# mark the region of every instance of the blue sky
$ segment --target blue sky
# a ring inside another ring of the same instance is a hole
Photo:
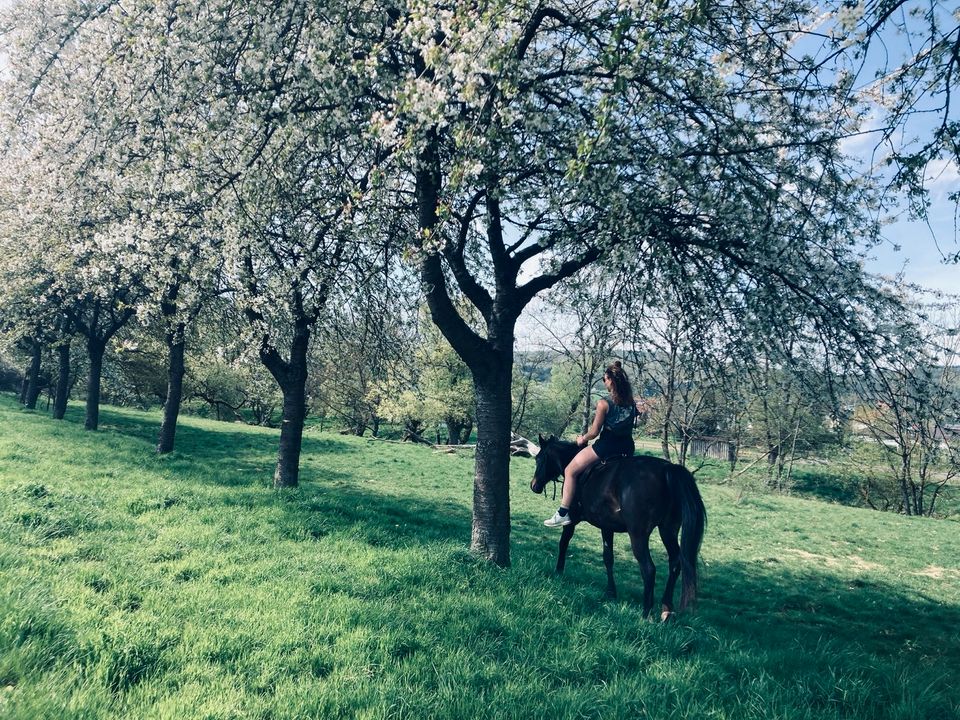
[[[943,263],[944,257],[956,256],[960,251],[958,240],[958,205],[948,195],[960,191],[960,171],[956,153],[951,157],[933,160],[927,167],[925,181],[930,203],[925,220],[912,219],[905,208],[899,213],[892,213],[891,222],[883,228],[883,243],[869,252],[868,271],[890,276],[902,275],[904,281],[942,292],[960,295],[960,265]],[[955,31],[960,23],[960,5],[952,0],[907,0],[888,20],[882,31],[873,39],[861,64],[851,56],[843,58],[851,63],[845,68],[857,74],[857,87],[864,89],[879,88],[875,77],[895,70],[904,62],[925,54],[929,49],[929,32],[922,13],[933,12],[938,21],[941,38]],[[904,142],[900,148],[914,146],[930,138],[934,127],[943,121],[943,78],[932,86],[914,109],[919,110],[888,140]],[[844,142],[846,152],[864,160],[865,166],[882,167],[888,148],[879,146],[878,134],[865,134]],[[824,16],[821,25],[815,29],[825,33],[841,32],[832,17]],[[865,129],[877,129],[884,122],[880,112],[876,112],[869,118]],[[954,99],[949,119],[960,122],[960,109]],[[960,97],[960,82],[954,77],[951,90]]]
[[[892,215],[890,224],[882,227],[882,243],[869,251],[866,270],[886,276],[902,276],[904,281],[937,291],[960,295],[960,264],[944,261],[945,257],[955,257],[960,251],[960,208],[955,201],[949,198],[949,194],[960,191],[960,172],[955,161],[935,161],[928,166],[927,183],[930,203],[925,220],[911,218],[907,209]]]

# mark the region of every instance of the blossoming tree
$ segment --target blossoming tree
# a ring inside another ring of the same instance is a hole
[[[410,3],[390,14],[379,51],[368,60],[384,80],[382,93],[390,99],[377,119],[380,132],[395,138],[394,169],[416,201],[417,233],[412,245],[433,319],[471,369],[476,389],[478,426],[472,547],[497,564],[509,564],[509,463],[510,381],[516,322],[533,297],[595,262],[634,263],[643,270],[636,283],[674,285],[687,312],[711,312],[758,333],[807,333],[851,351],[871,343],[868,314],[882,315],[889,296],[870,286],[858,268],[853,235],[868,238],[873,230],[871,197],[854,181],[838,142],[855,129],[857,119],[843,112],[852,100],[845,87],[823,81],[793,47],[805,36],[800,21],[810,9],[802,3],[671,4],[581,3]],[[466,298],[484,318],[484,332],[476,332],[456,309],[458,297]],[[793,323],[798,308],[805,322]]]

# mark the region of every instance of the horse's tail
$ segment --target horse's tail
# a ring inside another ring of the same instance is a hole
[[[674,465],[667,472],[668,484],[671,493],[680,508],[682,533],[680,544],[682,587],[680,608],[684,609],[694,602],[697,593],[698,585],[697,560],[707,521],[707,514],[693,475],[685,467]]]

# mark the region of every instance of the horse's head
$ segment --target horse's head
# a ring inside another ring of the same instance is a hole
[[[579,449],[574,443],[561,440],[552,435],[548,438],[544,438],[541,434],[538,439],[540,450],[535,457],[536,464],[533,478],[530,485],[532,491],[538,494],[542,492],[546,483],[561,476],[565,467]]]

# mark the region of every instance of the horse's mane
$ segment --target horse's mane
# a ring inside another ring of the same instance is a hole
[[[569,454],[571,458],[581,449],[574,441],[564,440],[552,436],[544,442],[543,447],[545,448],[548,446],[554,449],[559,454],[564,456]]]

